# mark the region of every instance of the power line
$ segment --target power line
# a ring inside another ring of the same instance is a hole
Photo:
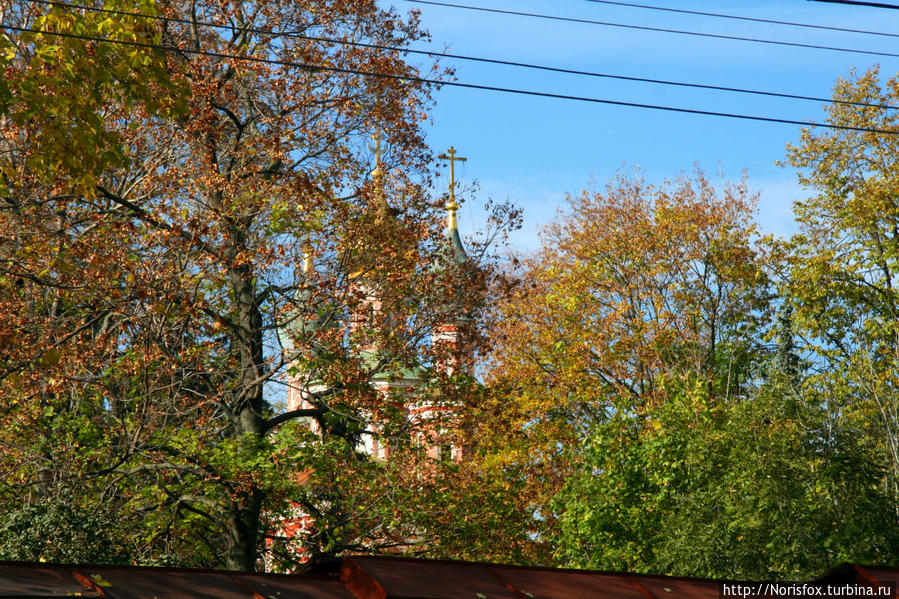
[[[430,0],[403,0],[410,3],[439,6],[492,13],[513,15],[561,21],[646,31],[658,32],[700,37],[803,48],[890,57],[899,57],[897,53],[839,47],[764,39],[663,28],[595,20],[580,18],[490,8]]]
[[[831,31],[890,37],[899,37],[899,34],[822,25],[761,18],[701,11],[688,10],[610,0],[587,0],[585,1],[601,4],[614,5],[675,13],[719,18],[797,27]],[[853,3],[842,0],[816,0],[823,1]]]
[[[399,75],[384,73],[379,73],[329,66],[311,64],[249,56],[241,56],[217,52],[123,40],[105,38],[19,27],[10,25],[0,25],[0,29],[34,33],[95,42],[108,43],[180,53],[291,67],[312,71],[323,71],[394,80],[404,83],[413,82],[441,86],[448,86],[521,95],[654,110],[764,122],[894,135],[899,135],[899,130],[880,129],[828,123],[817,123],[792,119],[684,108],[604,99],[600,98],[570,95],[468,83],[457,81],[443,81],[410,75]]]
[[[382,50],[492,64],[582,76],[700,89],[811,101],[886,109],[899,109],[897,106],[851,101],[781,92],[777,92],[695,83],[666,80],[580,70],[513,61],[391,46],[307,35],[293,32],[280,32],[256,28],[242,27],[187,19],[144,14],[138,12],[126,11],[59,2],[54,0],[29,0],[33,3],[73,9],[77,9],[194,25],[213,28],[234,29],[245,32],[275,37],[287,37]]]
[[[899,5],[881,3],[857,0],[810,0],[810,1],[830,3],[850,5],[871,7],[893,9],[899,9]]]

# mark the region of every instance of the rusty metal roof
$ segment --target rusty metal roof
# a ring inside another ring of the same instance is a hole
[[[839,585],[848,583],[858,585],[890,585],[895,592],[899,584],[899,568],[883,566],[865,566],[849,564],[844,564],[829,571],[814,579],[814,583]]]
[[[99,597],[113,599],[357,599],[337,577],[303,575],[259,574],[228,571],[120,566],[53,565],[42,563],[0,562],[0,598]]]
[[[464,562],[419,560],[379,557],[355,557],[344,560],[341,576],[358,598],[401,599],[585,599],[593,598],[614,599],[718,599],[719,582],[710,580],[578,570],[512,566]]]
[[[339,573],[330,576],[291,574],[257,574],[227,571],[165,568],[65,565],[0,561],[0,598],[100,597],[114,599],[503,599],[719,599],[719,584],[726,581],[593,571],[511,566],[468,562],[356,556],[344,559]],[[846,564],[808,582],[868,585],[899,582],[899,568]]]

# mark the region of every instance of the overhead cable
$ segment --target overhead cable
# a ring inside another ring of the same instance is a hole
[[[812,1],[839,4],[859,6],[893,9],[899,9],[899,5],[857,0],[810,0]]]
[[[292,67],[312,71],[322,71],[393,80],[403,83],[411,82],[497,92],[528,96],[557,99],[653,110],[783,124],[894,135],[899,134],[899,130],[873,128],[829,123],[817,123],[801,120],[684,108],[571,95],[468,83],[457,81],[444,81],[415,76],[373,72],[323,65],[319,65],[250,56],[242,56],[212,51],[106,38],[20,27],[0,24],[0,29],[54,36],[73,39],[138,47],[176,53],[199,55],[225,59]]]
[[[690,10],[633,3],[613,0],[586,0],[584,1],[601,4],[613,5],[684,14],[763,23],[831,31],[889,37],[899,37],[898,33],[892,33],[822,25],[746,16]],[[816,0],[842,3],[846,0]]]
[[[491,8],[431,0],[403,0],[410,3],[439,6],[493,13],[580,23],[619,28],[711,38],[765,44],[812,49],[889,57],[899,57],[897,53],[812,44],[727,35],[647,26],[603,21],[581,18]]]
[[[42,4],[71,9],[76,9],[194,25],[212,28],[228,29],[274,37],[286,37],[389,51],[492,64],[582,76],[709,90],[838,104],[870,107],[884,109],[897,109],[897,106],[854,101],[850,101],[782,92],[778,92],[696,83],[675,81],[564,68],[498,59],[399,47],[308,35],[291,32],[276,31],[171,17],[67,3],[54,0],[29,0],[33,3]]]

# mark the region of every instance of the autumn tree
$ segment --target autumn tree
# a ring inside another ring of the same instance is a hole
[[[147,45],[160,43],[159,31],[144,19],[121,14],[115,20],[100,11],[75,14],[60,6],[42,11],[27,3],[5,2],[0,3],[0,64],[5,72],[0,87],[0,116],[7,154],[0,165],[0,234],[4,249],[0,254],[0,301],[5,305],[0,336],[0,377],[17,389],[20,372],[35,363],[45,365],[55,362],[60,353],[51,347],[29,346],[31,334],[19,339],[22,310],[37,318],[46,298],[36,289],[52,290],[57,283],[49,268],[32,269],[38,252],[48,250],[30,245],[52,230],[57,221],[47,222],[47,210],[34,210],[41,201],[31,195],[40,186],[89,193],[103,169],[125,164],[123,139],[104,122],[110,99],[140,108],[149,114],[173,118],[186,110],[186,86],[167,70],[165,52],[148,48],[146,52],[134,52],[134,46],[108,44],[89,46],[77,37],[111,35],[132,43]],[[5,460],[9,477],[4,480],[4,513],[3,546],[10,548],[5,558],[104,561],[125,559],[120,546],[110,542],[107,532],[118,519],[112,506],[85,505],[90,485],[52,484],[48,466],[58,458],[45,445],[38,450],[44,463],[38,482],[41,492],[23,503],[21,493],[9,491],[20,481],[15,463]],[[156,15],[155,3],[107,2],[108,9]],[[23,397],[6,397],[5,414],[9,415]],[[6,446],[5,459],[25,450],[25,446]],[[43,429],[38,434],[58,435],[61,431]],[[5,422],[15,428],[22,421],[14,418]],[[65,471],[66,466],[55,462],[52,467]],[[35,284],[27,290],[25,281]]]
[[[643,406],[664,402],[669,390],[687,381],[712,401],[742,396],[748,376],[748,358],[757,348],[758,327],[767,314],[770,289],[765,285],[764,248],[759,245],[752,217],[753,199],[743,184],[726,187],[720,194],[700,171],[695,178],[657,189],[637,176],[621,175],[602,192],[569,198],[568,213],[545,230],[541,252],[526,261],[518,294],[503,308],[505,321],[496,372],[510,373],[497,381],[518,381],[520,392],[534,402],[528,410],[552,415],[573,439],[591,424],[605,421],[615,412],[639,413]]]
[[[799,579],[842,562],[895,562],[899,539],[889,522],[896,504],[883,481],[888,473],[885,459],[873,459],[882,442],[868,420],[840,396],[852,363],[823,362],[821,346],[810,345],[809,326],[829,335],[839,330],[832,321],[855,325],[844,310],[808,312],[810,301],[845,303],[830,285],[848,281],[845,273],[821,286],[820,270],[812,277],[811,264],[823,269],[826,242],[791,257],[789,244],[760,236],[753,221],[754,199],[742,184],[714,188],[700,171],[693,178],[655,187],[634,176],[620,176],[601,192],[570,199],[568,211],[547,229],[542,250],[523,264],[519,289],[500,309],[498,350],[492,378],[498,396],[492,405],[495,429],[501,437],[489,453],[523,489],[536,525],[535,538],[549,545],[558,564],[580,567],[727,578]],[[794,239],[792,248],[802,248],[818,235]]]
[[[744,184],[726,185],[719,192],[699,170],[694,177],[658,187],[646,183],[639,175],[620,175],[602,191],[570,198],[567,212],[545,230],[542,250],[524,263],[520,289],[503,308],[493,384],[504,388],[502,418],[510,421],[517,442],[502,450],[511,463],[525,465],[543,490],[535,493],[533,508],[547,528],[544,538],[557,541],[557,558],[576,565],[624,569],[645,568],[649,538],[659,526],[662,510],[651,508],[673,489],[668,483],[684,466],[682,448],[669,440],[640,450],[659,467],[645,468],[621,453],[640,439],[659,438],[669,426],[701,427],[727,404],[747,396],[754,357],[760,353],[763,324],[768,314],[771,291],[765,268],[770,253],[761,243],[752,218],[754,201]],[[604,530],[590,547],[579,545],[576,505],[582,505],[595,529]]]
[[[456,290],[455,306],[476,319],[482,295],[464,290],[483,286],[483,271],[433,267],[447,255],[434,202],[424,193],[430,158],[418,128],[430,100],[418,68],[405,62],[400,50],[377,50],[358,42],[400,48],[424,37],[414,13],[405,17],[369,2],[292,2],[288,4],[205,2],[102,6],[141,14],[126,19],[142,37],[120,28],[121,12],[99,19],[91,9],[53,9],[53,20],[39,3],[16,3],[3,15],[48,33],[9,33],[9,42],[24,48],[47,39],[59,27],[82,36],[65,42],[74,64],[85,69],[84,57],[107,56],[112,40],[153,41],[125,51],[126,58],[145,65],[164,58],[165,86],[144,78],[126,62],[100,61],[101,79],[116,89],[148,86],[136,102],[129,94],[97,92],[85,117],[95,136],[75,139],[93,148],[115,139],[122,155],[92,159],[86,174],[74,181],[56,168],[79,157],[78,147],[56,141],[59,119],[8,119],[4,125],[3,170],[10,177],[2,211],[2,304],[3,492],[6,506],[41,501],[61,489],[90,508],[118,514],[120,541],[138,562],[169,556],[178,562],[253,570],[280,518],[298,505],[317,518],[317,533],[307,539],[311,553],[324,559],[345,550],[403,546],[422,532],[408,524],[407,509],[419,502],[414,434],[397,403],[415,398],[383,400],[368,383],[416,367],[424,380],[419,393],[430,401],[453,401],[448,378],[437,373],[427,334],[446,314],[447,287]],[[398,457],[394,465],[367,461],[356,448],[370,420],[377,419]],[[286,413],[275,407],[288,373],[310,372],[310,407]],[[12,59],[7,68],[16,77],[57,68],[46,61]],[[374,178],[368,144],[377,130],[390,148]],[[381,305],[362,326],[349,317],[366,306],[374,290]],[[10,114],[28,114],[28,96],[11,94]],[[312,418],[324,434],[312,435],[301,420]],[[181,85],[189,91],[183,110],[174,94]],[[62,85],[60,95],[78,91]]]

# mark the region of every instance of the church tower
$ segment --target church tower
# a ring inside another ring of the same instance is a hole
[[[349,335],[356,336],[356,352],[364,365],[376,365],[381,357],[375,336],[368,338],[366,332],[374,326],[391,326],[391,314],[385,314],[378,282],[377,250],[368,246],[347,250],[346,263],[349,293],[353,298],[354,307],[347,323]],[[430,336],[435,371],[441,376],[452,376],[471,373],[473,358],[468,338],[472,321],[452,299],[463,290],[447,290],[448,300]],[[457,271],[465,268],[469,261],[458,230],[457,213],[459,208],[455,193],[455,163],[467,161],[452,147],[438,158],[450,162],[450,181],[446,206],[447,216],[442,253],[434,271]],[[436,441],[441,432],[429,428],[425,422],[444,420],[449,407],[419,403],[404,403],[410,421],[418,422],[428,432],[418,440],[432,457],[462,459],[462,450],[458,447],[447,448]],[[329,391],[301,366],[303,360],[297,360],[287,382],[287,410],[315,409],[314,396]],[[397,401],[421,383],[421,371],[413,368],[398,368],[393,371],[373,373],[370,384],[384,401]],[[382,153],[380,134],[376,134],[371,148],[375,155],[375,166],[371,174],[373,189],[373,217],[379,226],[390,226],[395,216],[384,195]],[[282,344],[286,352],[294,352],[293,337],[314,335],[322,326],[336,326],[331,314],[329,318],[297,317],[282,332]],[[310,311],[314,270],[312,248],[304,249],[300,288],[295,295],[297,306]],[[377,459],[387,459],[391,450],[379,437],[379,425],[374,421],[363,436],[359,450]],[[312,419],[310,426],[317,431],[316,422]]]
[[[394,367],[388,372],[376,372],[368,382],[382,400],[401,405],[410,424],[416,424],[418,446],[432,459],[461,461],[466,453],[461,445],[445,441],[453,437],[446,428],[456,408],[437,398],[426,400],[427,394],[414,394],[414,388],[422,383],[424,370],[420,369]],[[316,274],[311,246],[304,249],[299,288],[295,296],[298,313],[280,333],[282,345],[287,356],[296,356],[288,379],[287,410],[316,410],[316,397],[331,391],[312,372],[304,369],[305,356],[297,356],[294,339],[311,338],[318,334],[338,331],[334,309],[316,309],[315,303],[322,301],[313,294]],[[390,314],[385,314],[377,273],[379,266],[377,248],[367,247],[346,248],[345,264],[348,289],[354,308],[346,324],[349,336],[356,336],[355,351],[364,366],[378,364],[381,357],[376,336],[365,337],[373,326],[391,326]],[[459,302],[452,300],[465,290],[446,290],[448,299],[431,332],[430,339],[434,361],[431,365],[437,377],[452,377],[471,373],[473,358],[468,339],[472,323]],[[431,274],[448,274],[449,280],[458,280],[457,275],[467,268],[469,260],[459,233],[457,219],[458,205],[455,194],[455,162],[467,160],[457,156],[453,147],[438,157],[450,163],[450,185],[446,206],[447,218],[441,255]],[[301,539],[315,531],[315,522],[311,515],[297,505],[292,516],[280,521],[277,532],[298,561],[308,559],[301,548]],[[374,216],[377,226],[392,226],[394,215],[384,195],[380,137],[376,134],[374,147],[376,162],[372,175]],[[370,421],[356,450],[378,460],[390,460],[391,447],[381,438],[379,422]],[[316,433],[320,432],[317,421],[310,418],[309,427]],[[296,473],[302,478],[306,473]]]
[[[431,336],[438,362],[435,366],[446,375],[469,373],[472,366],[471,348],[468,339],[470,320],[457,303],[449,301],[444,310],[445,320],[437,324]],[[458,228],[457,215],[459,207],[455,195],[455,162],[466,162],[467,158],[457,157],[455,148],[451,146],[446,154],[441,154],[438,158],[449,161],[450,167],[450,180],[447,207],[447,227],[445,231],[444,266],[455,269],[463,268],[469,263],[469,258],[464,248]]]
[[[472,346],[470,339],[472,322],[461,302],[453,299],[458,297],[459,293],[467,293],[468,289],[445,289],[446,300],[441,316],[431,333],[431,341],[434,366],[438,376],[447,377],[471,374],[473,363]],[[410,408],[410,420],[418,422],[421,431],[419,441],[430,458],[457,461],[461,461],[466,453],[463,446],[446,442],[447,431],[442,429],[458,407],[453,406],[444,401],[422,402]],[[441,258],[434,272],[448,272],[450,280],[459,280],[459,274],[464,275],[469,265],[469,259],[459,234],[457,214],[459,208],[455,193],[455,163],[468,160],[458,156],[454,147],[437,157],[450,163],[450,180],[446,205],[447,219]]]

